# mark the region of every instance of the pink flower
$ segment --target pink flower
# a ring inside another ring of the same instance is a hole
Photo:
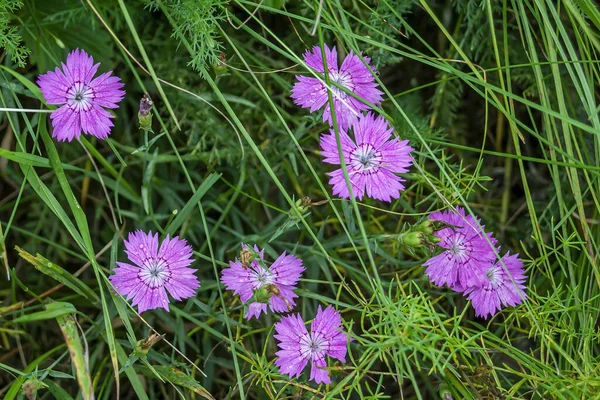
[[[492,316],[504,306],[514,306],[522,303],[526,298],[524,281],[527,279],[524,273],[522,261],[518,258],[518,254],[512,255],[508,253],[502,257],[502,263],[499,261],[489,265],[485,273],[485,280],[483,284],[469,287],[464,290],[464,294],[468,296],[467,299],[471,300],[477,316],[485,318]]]
[[[76,49],[67,56],[66,64],[62,63],[62,71],[59,67],[40,76],[37,82],[41,89],[47,104],[62,105],[51,114],[53,128],[53,136],[59,141],[71,141],[75,138],[79,139],[81,132],[95,136],[101,139],[107,138],[113,125],[111,119],[115,117],[103,108],[118,108],[117,103],[123,99],[126,92],[120,89],[124,86],[119,77],[111,76],[112,71],[104,73],[92,80],[100,64],[94,64],[92,57],[82,50]]]
[[[118,268],[114,268],[114,274],[109,277],[117,292],[129,300],[133,299],[132,306],[138,306],[138,312],[161,307],[169,311],[169,300],[167,296],[167,291],[177,301],[194,296],[200,284],[194,274],[196,270],[188,267],[193,263],[192,254],[192,247],[188,246],[186,241],[174,236],[171,240],[168,235],[159,247],[158,233],[153,236],[151,231],[147,234],[140,230],[128,234],[128,240],[124,241],[127,256],[134,265],[117,261]]]
[[[485,283],[485,272],[495,258],[494,248],[486,241],[486,235],[493,246],[498,242],[491,235],[484,232],[472,216],[466,215],[463,207],[456,207],[456,212],[452,211],[437,212],[430,214],[430,219],[446,223],[452,226],[441,229],[433,234],[441,240],[436,244],[446,250],[433,257],[423,264],[427,268],[425,272],[433,283],[440,286],[447,285],[458,291],[468,287]]]
[[[310,379],[318,383],[331,383],[328,372],[325,368],[327,364],[325,356],[334,358],[344,363],[347,350],[346,344],[348,335],[342,331],[341,316],[331,305],[323,311],[319,305],[317,314],[312,323],[310,334],[307,330],[303,320],[298,313],[283,317],[281,321],[275,324],[276,335],[273,336],[279,341],[278,346],[280,350],[275,354],[279,357],[275,362],[281,373],[287,374],[291,377],[299,376],[310,360],[311,368]]]
[[[280,313],[285,312],[295,305],[294,299],[298,297],[294,291],[304,269],[301,260],[292,255],[288,255],[284,251],[270,267],[264,265],[264,250],[259,250],[255,244],[254,249],[259,256],[260,260],[254,259],[248,266],[244,266],[238,259],[229,262],[230,268],[223,269],[221,279],[227,290],[233,290],[235,294],[240,296],[240,300],[245,303],[252,299],[256,292],[269,284],[275,293],[269,297],[267,302],[253,301],[249,303],[246,318],[259,317],[262,312],[267,313],[267,304],[271,311]],[[241,247],[248,248],[247,244]]]
[[[324,44],[329,77],[332,82],[336,82],[361,98],[377,106],[382,100],[382,92],[378,90],[372,74],[369,70],[361,61],[359,57],[351,52],[343,61],[342,66],[338,68],[337,55],[335,46],[331,50]],[[311,113],[324,107],[323,121],[328,121],[332,126],[332,117],[328,98],[327,89],[324,83],[324,75],[320,80],[314,77],[296,76],[298,80],[291,91],[294,102],[304,108],[310,108]],[[340,128],[346,130],[355,123],[363,110],[370,110],[369,106],[349,95],[331,84],[335,111],[338,124]],[[315,45],[312,50],[305,53],[304,60],[306,64],[317,72],[324,74],[324,68],[322,54],[320,47]],[[364,57],[366,63],[370,63],[370,58]]]
[[[392,135],[393,130],[389,128],[386,120],[382,117],[375,117],[370,112],[358,121],[353,127],[356,144],[343,129],[339,131],[342,150],[353,192],[358,199],[362,199],[365,194],[369,197],[388,202],[399,197],[401,192],[404,188],[404,179],[395,174],[407,172],[413,160],[409,153],[414,149],[408,145],[408,140],[400,140]],[[339,165],[340,160],[335,133],[333,129],[329,134],[322,134],[321,139],[322,154],[325,158],[323,162]],[[331,177],[329,182],[333,187],[333,193],[343,198],[349,198],[350,194],[341,168],[329,173]]]

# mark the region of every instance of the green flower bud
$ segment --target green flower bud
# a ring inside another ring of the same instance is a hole
[[[430,235],[434,233],[435,232],[434,227],[434,222],[436,221],[430,220],[425,220],[419,224],[414,227],[414,231],[419,231]]]
[[[152,131],[152,115],[151,111],[153,104],[153,102],[150,97],[148,93],[145,93],[140,102],[139,110],[138,115],[139,126],[141,130],[148,131]]]
[[[46,384],[34,377],[28,379],[23,383],[22,388],[23,392],[27,398],[32,400],[37,398],[37,391],[48,387]]]
[[[425,240],[424,234],[421,232],[409,232],[402,236],[402,240],[401,238],[403,244],[409,246],[418,247],[423,245]]]
[[[228,69],[226,63],[226,54],[222,51],[219,56],[215,62],[213,64],[213,70],[215,71],[216,77],[222,76],[228,74]]]
[[[132,355],[136,357],[141,358],[145,357],[152,346],[158,342],[163,339],[164,335],[160,335],[153,332],[148,338],[140,340],[136,342],[136,347],[133,352]]]
[[[254,292],[254,297],[257,302],[263,303],[267,303],[272,296],[279,296],[280,292],[279,287],[274,284],[266,284],[259,289]]]

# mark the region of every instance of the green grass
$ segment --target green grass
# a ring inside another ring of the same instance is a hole
[[[0,130],[0,398],[23,398],[94,398],[335,399],[594,399],[600,390],[600,273],[598,265],[600,220],[599,13],[592,0],[543,1],[283,0],[49,1],[0,2],[0,44],[5,48],[0,67],[0,110]],[[332,171],[319,154],[319,135],[328,129],[319,116],[293,105],[289,92],[297,74],[310,74],[302,57],[307,47],[335,44],[342,56],[351,51],[372,58],[385,99],[376,112],[387,117],[399,137],[410,140],[415,160],[401,198],[393,202],[342,200],[332,195],[326,172]],[[220,271],[239,254],[241,243],[257,243],[272,260],[284,250],[301,258],[306,266],[295,311],[310,319],[321,304],[337,307],[351,336],[346,364],[330,360],[331,385],[309,383],[307,371],[296,380],[279,373],[274,365],[276,346],[272,326],[281,316],[272,314],[250,321],[243,319],[243,304],[219,283]],[[429,248],[408,246],[402,238],[431,212],[459,205],[481,218],[505,250],[521,253],[528,277],[527,302],[483,321],[460,294],[431,285],[422,265],[432,254]],[[111,68],[126,83],[127,96],[115,112],[115,126],[106,142],[87,136],[79,143],[56,143],[51,137],[48,109],[35,81],[78,46],[93,55],[103,73]],[[201,286],[195,298],[140,315],[121,297],[114,294],[107,278],[118,260],[124,260],[123,239],[135,228],[179,235],[193,246]],[[139,100],[146,91],[154,100],[152,133],[140,131],[137,116]],[[322,203],[300,213],[296,201],[305,196]],[[146,352],[141,350],[152,334],[165,335]],[[223,51],[228,73],[214,72]]]

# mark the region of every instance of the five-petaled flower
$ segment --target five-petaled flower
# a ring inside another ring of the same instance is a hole
[[[343,129],[339,131],[342,151],[353,193],[358,199],[362,199],[365,194],[369,197],[388,202],[399,197],[400,193],[405,187],[402,183],[404,179],[395,174],[407,172],[412,162],[410,152],[414,149],[408,145],[408,140],[400,140],[392,135],[393,129],[389,128],[386,120],[382,117],[376,117],[369,113],[357,121],[353,128],[356,144]],[[323,162],[340,165],[340,158],[335,133],[333,129],[329,134],[322,134],[321,139],[322,154],[325,158]],[[329,182],[333,187],[333,193],[343,198],[349,198],[350,194],[344,176],[342,168],[329,173],[331,177]]]
[[[344,60],[342,64],[338,69],[337,53],[335,46],[330,50],[327,45],[324,45],[328,72],[330,81],[335,82],[370,103],[377,105],[382,101],[382,92],[378,90],[372,74],[369,70],[361,61],[359,57],[351,52]],[[324,75],[320,75],[319,79],[314,77],[296,76],[298,80],[291,91],[294,102],[304,108],[310,108],[311,113],[324,107],[323,121],[327,121],[332,125],[332,117]],[[346,130],[356,122],[362,111],[371,109],[368,105],[349,95],[333,85],[330,85],[332,94],[337,123],[340,128]],[[320,74],[324,74],[324,64],[320,46],[315,46],[312,50],[305,53],[304,60],[307,65]],[[370,63],[370,57],[364,57],[366,64]]]
[[[526,279],[523,268],[523,262],[518,258],[518,254],[511,255],[508,253],[494,263],[489,264],[485,272],[485,280],[483,284],[469,287],[464,290],[464,294],[467,295],[467,299],[471,300],[477,316],[485,318],[492,316],[504,306],[514,306],[522,303],[526,298],[524,283]]]
[[[311,361],[311,368],[310,379],[318,383],[331,383],[328,371],[324,369],[327,365],[326,356],[332,357],[344,363],[347,350],[347,341],[348,335],[342,331],[341,316],[333,307],[329,306],[323,310],[319,305],[317,314],[312,323],[310,333],[307,330],[302,317],[298,314],[293,314],[283,317],[280,322],[275,324],[276,337],[280,350],[275,354],[279,357],[275,362],[281,373],[287,374],[291,377],[299,376],[309,361]]]
[[[194,274],[196,270],[188,267],[193,263],[191,246],[187,245],[186,241],[177,237],[170,238],[166,237],[159,246],[158,233],[153,236],[152,231],[148,233],[139,230],[128,234],[128,240],[124,241],[126,254],[133,265],[117,261],[118,268],[114,268],[114,274],[109,277],[117,292],[129,300],[133,299],[132,306],[137,306],[139,314],[148,309],[163,308],[169,311],[169,302],[167,291],[177,301],[194,296],[200,284]]]
[[[485,233],[479,219],[475,220],[471,215],[466,215],[463,207],[456,207],[456,212],[452,211],[435,212],[430,215],[430,219],[444,223],[448,225],[433,234],[441,240],[436,244],[446,250],[431,258],[422,265],[427,267],[425,272],[433,283],[440,286],[445,285],[452,287],[456,290],[461,291],[465,288],[485,283],[485,272],[495,258],[494,246],[498,242],[491,235]]]
[[[71,141],[75,138],[79,139],[81,132],[95,136],[101,139],[107,138],[113,125],[111,119],[115,117],[103,108],[118,108],[118,104],[123,98],[126,92],[120,89],[124,86],[119,77],[112,76],[112,71],[106,72],[93,79],[100,64],[94,64],[93,58],[84,51],[76,49],[67,56],[66,64],[62,62],[62,69],[57,67],[54,71],[50,71],[38,77],[38,82],[47,104],[62,105],[51,114],[53,129],[53,137],[60,141]]]
[[[248,306],[245,318],[259,317],[262,312],[267,313],[267,304],[271,311],[280,313],[289,311],[295,304],[294,299],[298,297],[294,291],[304,269],[301,260],[284,252],[276,259],[270,267],[265,264],[264,257],[264,250],[259,250],[255,244],[254,248],[259,257],[252,260],[248,266],[245,265],[237,259],[229,262],[230,268],[223,269],[221,279],[227,289],[240,296],[240,300],[245,303],[252,299]],[[255,295],[261,288],[269,286],[271,289],[266,302],[257,301]],[[246,249],[246,245],[241,245]]]

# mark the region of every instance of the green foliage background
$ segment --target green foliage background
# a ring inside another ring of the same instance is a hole
[[[0,397],[6,398],[134,398],[445,399],[600,399],[599,309],[600,279],[598,256],[600,147],[599,89],[600,13],[592,0],[415,1],[411,0],[158,0],[154,1],[92,0],[4,1],[0,1],[0,95],[3,108],[46,109],[35,79],[57,66],[73,48],[85,49],[101,64],[101,72],[111,69],[126,83],[127,96],[116,113],[115,126],[107,142],[87,136],[78,143],[55,143],[50,139],[48,114],[0,111]],[[332,168],[320,161],[318,136],[328,128],[319,118],[292,104],[289,92],[297,74],[307,73],[301,57],[307,48],[324,43],[337,46],[340,57],[351,51],[372,57],[385,98],[380,111],[415,149],[415,166],[407,176],[407,190],[392,204],[369,200],[350,202],[331,197],[327,174]],[[239,252],[241,243],[257,243],[272,260],[285,249],[303,259],[307,270],[300,285],[297,311],[310,320],[320,304],[335,304],[353,337],[347,364],[330,361],[332,385],[318,385],[279,374],[273,363],[276,346],[271,329],[280,316],[270,314],[249,322],[243,318],[243,305],[217,282],[219,273]],[[460,204],[478,216],[505,249],[521,253],[528,274],[528,302],[487,320],[479,319],[461,295],[430,284],[421,265],[432,253],[425,247],[411,247],[402,242],[402,233],[434,211]],[[135,228],[179,234],[193,244],[201,287],[196,297],[163,310],[138,314],[110,290],[107,277],[123,255],[122,239]],[[155,100],[153,134],[140,131],[137,116],[139,100],[146,91]],[[294,204],[302,196],[328,201],[300,217]],[[166,336],[148,349],[146,341],[154,332]]]

